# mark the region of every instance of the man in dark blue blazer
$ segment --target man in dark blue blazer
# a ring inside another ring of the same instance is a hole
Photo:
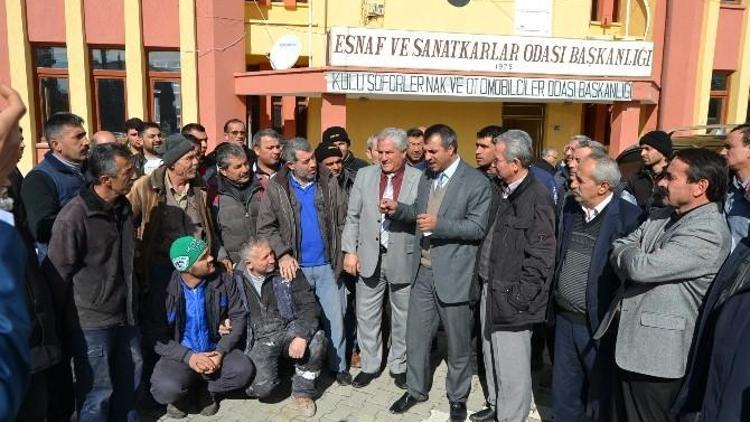
[[[580,162],[577,170],[571,178],[572,195],[567,198],[563,211],[554,281],[549,310],[555,321],[555,364],[553,368],[553,408],[555,420],[568,421],[591,420],[608,420],[609,412],[610,383],[613,366],[613,340],[606,337],[599,341],[594,341],[593,336],[620,283],[608,262],[613,240],[628,234],[639,225],[641,212],[638,207],[627,202],[614,193],[621,176],[616,162],[603,154],[593,154]]]
[[[713,422],[750,420],[750,343],[750,315],[747,311],[750,307],[750,237],[746,237],[739,242],[718,273],[705,300],[696,328],[685,377],[672,409],[681,422],[694,421]]]

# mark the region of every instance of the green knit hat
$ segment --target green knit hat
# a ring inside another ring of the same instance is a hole
[[[189,236],[185,236],[177,239],[173,242],[170,248],[170,258],[175,269],[180,272],[187,272],[201,257],[208,248],[207,244],[203,240]]]

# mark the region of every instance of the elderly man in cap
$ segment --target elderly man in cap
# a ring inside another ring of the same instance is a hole
[[[203,240],[186,235],[172,242],[169,252],[170,259],[175,269],[164,292],[150,294],[150,310],[146,330],[155,341],[154,349],[160,357],[151,377],[151,392],[156,401],[167,406],[167,415],[173,418],[185,418],[190,402],[202,404],[200,413],[206,417],[218,412],[218,403],[222,394],[245,387],[250,381],[254,372],[252,362],[236,346],[245,332],[246,317],[237,288],[230,274],[216,272],[208,246]],[[228,319],[234,330],[223,335],[219,334],[219,326],[224,319]],[[193,386],[198,386],[201,394],[208,399],[191,400],[189,393]]]
[[[663,172],[667,167],[672,156],[673,152],[672,140],[668,133],[661,131],[651,131],[642,136],[639,141],[641,149],[640,155],[644,165],[642,170],[627,180],[628,189],[635,197],[639,206],[647,212],[652,208],[660,208],[664,207],[664,192],[656,186],[658,181],[661,177]]]
[[[355,174],[359,169],[369,165],[366,161],[358,158],[350,151],[351,141],[345,129],[339,126],[333,126],[328,128],[323,132],[321,143],[331,143],[339,148],[343,157],[343,164],[345,169]]]
[[[229,265],[226,253],[215,235],[210,204],[208,204],[205,185],[197,173],[198,161],[193,144],[180,134],[173,134],[166,140],[162,157],[163,165],[152,173],[137,180],[128,197],[132,205],[135,217],[141,221],[137,234],[139,242],[137,252],[139,263],[138,269],[142,282],[149,288],[164,287],[172,270],[169,258],[169,246],[177,237],[189,235],[203,240],[208,244],[210,252]]]

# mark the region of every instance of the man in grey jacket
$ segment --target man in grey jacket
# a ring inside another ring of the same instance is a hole
[[[432,384],[432,376],[429,363],[431,341],[437,331],[438,323],[442,322],[447,338],[448,345],[446,390],[450,404],[451,420],[464,420],[466,416],[466,402],[470,389],[472,370],[471,366],[473,313],[470,305],[478,300],[479,289],[471,270],[475,265],[479,243],[486,236],[490,201],[490,188],[487,178],[458,157],[456,132],[446,125],[436,124],[425,130],[425,156],[429,167],[420,180],[416,201],[412,204],[385,199],[381,200],[381,212],[389,215],[392,220],[416,224],[415,241],[411,256],[411,268],[415,276],[412,285],[407,322],[407,392],[389,408],[392,413],[403,413],[419,402],[426,401]]]
[[[414,275],[409,261],[414,241],[414,224],[392,220],[380,212],[379,205],[382,198],[390,198],[406,204],[413,204],[422,172],[406,164],[407,133],[403,129],[387,128],[379,134],[377,145],[380,161],[380,166],[370,166],[360,169],[350,195],[346,224],[342,237],[342,246],[344,253],[344,270],[353,275],[358,275],[356,295],[357,336],[361,354],[361,371],[353,381],[353,386],[359,388],[367,385],[379,374],[383,352],[382,335],[382,320],[383,302],[387,288],[391,309],[391,343],[388,355],[388,364],[398,387],[406,388],[406,325],[410,292],[410,284]]]
[[[688,148],[675,154],[658,186],[666,190],[668,208],[656,210],[641,226],[628,236],[615,241],[610,261],[623,284],[610,310],[604,317],[595,338],[600,338],[619,310],[619,317],[615,356],[619,374],[621,393],[615,404],[624,421],[673,421],[670,408],[680,387],[693,337],[695,322],[705,294],[730,250],[731,238],[719,206],[726,192],[728,176],[724,160],[717,154],[705,149]]]

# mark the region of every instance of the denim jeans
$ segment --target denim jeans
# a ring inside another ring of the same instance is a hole
[[[338,282],[330,265],[326,264],[321,266],[303,267],[302,271],[313,290],[322,310],[321,320],[329,342],[328,355],[328,366],[333,373],[347,370],[345,333],[344,326],[345,290],[342,283]]]
[[[139,421],[136,409],[136,394],[140,382],[142,366],[139,330],[134,326],[122,325],[103,329],[84,329],[72,334],[72,348],[76,381],[76,407],[79,421]]]

